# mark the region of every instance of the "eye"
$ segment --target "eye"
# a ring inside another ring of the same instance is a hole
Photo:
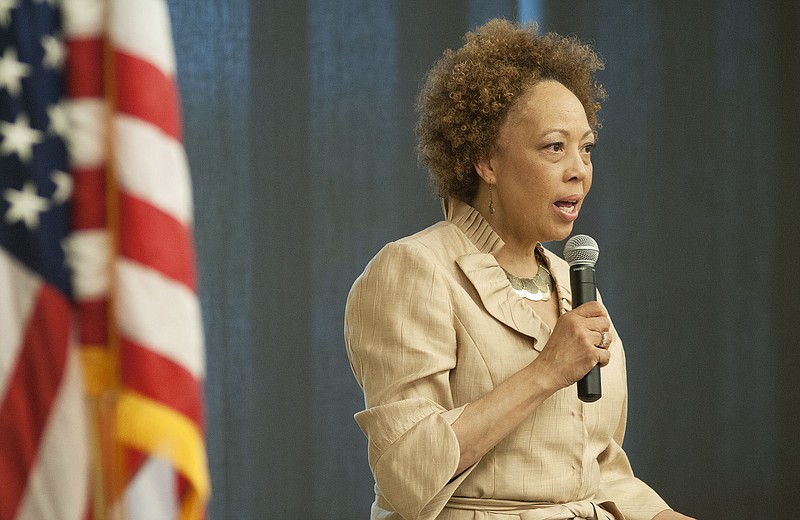
[[[594,147],[595,147],[595,143],[591,142],[587,143],[583,146],[582,151],[585,154],[590,154]]]
[[[547,149],[554,152],[560,152],[564,151],[564,143],[560,142],[555,142],[557,143],[552,143],[545,146],[545,149]]]

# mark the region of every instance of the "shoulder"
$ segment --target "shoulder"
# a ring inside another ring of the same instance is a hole
[[[393,244],[400,247],[407,247],[416,248],[422,251],[427,251],[430,255],[439,256],[444,253],[446,256],[459,255],[475,247],[461,229],[456,225],[448,221],[441,221],[423,230],[394,242]]]
[[[455,260],[469,250],[470,242],[456,226],[446,221],[441,221],[419,232],[386,244],[368,263],[351,288],[349,299],[356,293],[367,294],[385,293],[402,294],[420,291],[427,292],[443,286],[457,268]]]
[[[382,266],[394,269],[406,268],[413,270],[443,268],[447,270],[455,265],[455,259],[469,251],[473,246],[469,240],[458,227],[448,221],[441,221],[429,227],[412,235],[387,243],[368,263],[364,275]]]

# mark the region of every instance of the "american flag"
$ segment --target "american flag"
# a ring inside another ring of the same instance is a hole
[[[63,246],[68,235],[71,186],[61,114],[63,85],[64,46],[60,38],[61,26],[57,10],[47,2],[0,1],[0,519],[82,519],[88,500],[88,459],[80,365],[71,325],[70,284]]]
[[[0,0],[0,28],[5,29],[0,64],[1,138],[0,216],[4,215],[0,247],[0,330],[19,328],[13,347],[4,348],[7,336],[0,331],[0,439],[0,482],[15,484],[0,490],[0,518],[85,518],[86,511],[95,518],[132,519],[203,518],[210,491],[203,432],[202,383],[205,375],[202,325],[195,278],[190,178],[182,143],[169,14],[164,0]],[[56,405],[74,393],[53,441],[62,451],[46,451],[48,427],[58,418]],[[80,375],[69,339],[77,336],[90,421],[82,425]],[[34,369],[26,368],[24,334],[32,335],[49,358],[33,355]],[[78,326],[70,329],[67,297],[70,292],[65,262],[69,265]],[[30,498],[52,506],[25,517],[25,507]],[[44,469],[38,479],[36,471],[50,460],[63,474]],[[40,305],[56,308],[38,322]],[[95,477],[88,477],[86,451],[87,444]],[[42,26],[42,36],[30,36],[32,26]],[[30,285],[35,298],[20,290]],[[16,383],[24,375],[35,380]],[[65,436],[67,424],[76,432]],[[52,482],[45,489],[38,480]]]

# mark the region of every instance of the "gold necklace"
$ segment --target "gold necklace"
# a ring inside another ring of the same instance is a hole
[[[519,296],[532,301],[540,301],[545,302],[549,300],[552,290],[552,276],[549,270],[542,264],[537,261],[538,269],[537,274],[532,278],[521,278],[514,275],[503,269],[513,289]]]

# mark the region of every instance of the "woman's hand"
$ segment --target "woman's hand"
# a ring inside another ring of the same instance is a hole
[[[588,373],[595,364],[606,365],[610,359],[610,354],[607,350],[610,339],[610,320],[606,310],[599,302],[589,302],[561,316],[556,323],[552,334],[539,356],[531,363],[501,383],[486,395],[467,406],[452,426],[458,440],[461,451],[461,457],[455,476],[475,462],[505,437],[536,409],[539,405],[556,391],[574,383]],[[597,348],[604,338],[608,338],[602,348]]]
[[[535,366],[545,380],[551,380],[553,391],[570,386],[587,374],[596,365],[605,366],[610,360],[610,353],[607,349],[611,342],[610,329],[611,324],[606,308],[598,302],[594,301],[584,304],[560,316],[549,339],[542,350],[541,354],[532,362],[531,369]]]

